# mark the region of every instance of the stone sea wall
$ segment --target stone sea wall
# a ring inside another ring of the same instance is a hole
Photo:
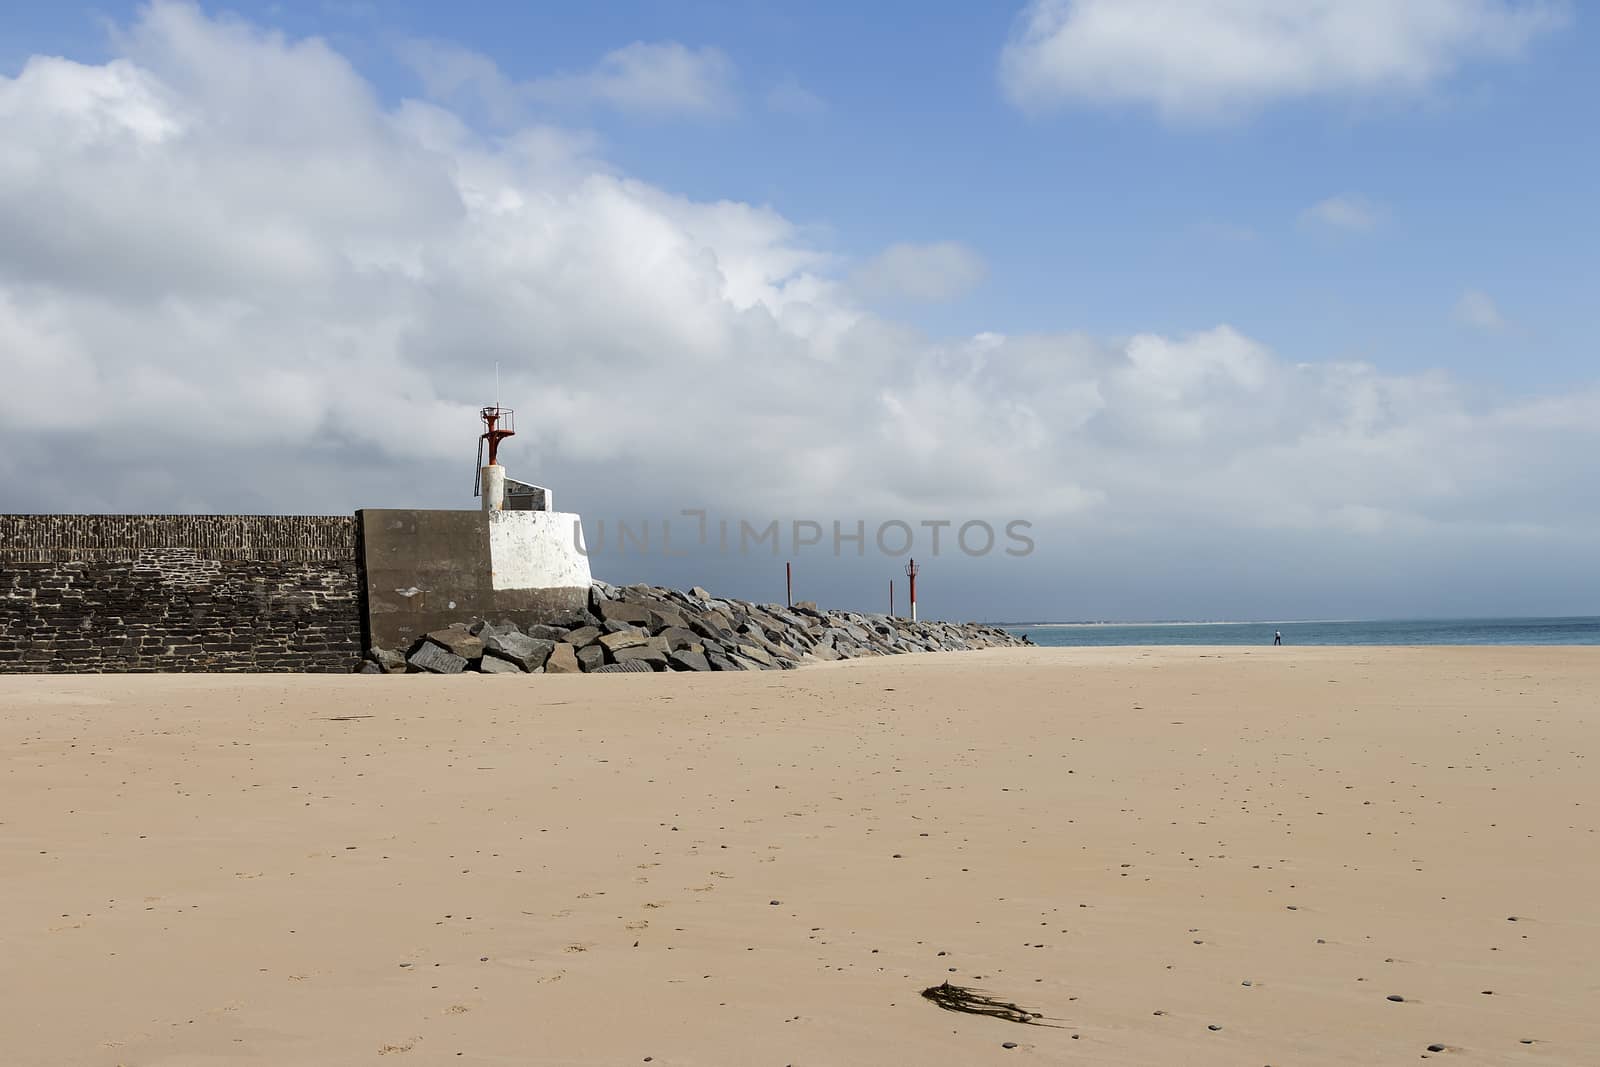
[[[516,625],[509,620],[475,619],[432,631],[406,649],[371,649],[360,669],[366,673],[618,673],[623,672],[772,670],[846,658],[928,651],[957,651],[1031,643],[999,628],[976,623],[912,622],[906,619],[844,611],[825,611],[806,601],[791,608],[718,598],[699,588],[686,592],[642,585],[617,588],[598,581],[592,587],[588,611],[557,624]]]
[[[615,587],[599,582],[552,590],[498,589],[487,521],[479,512],[365,512],[352,516],[0,515],[0,672],[50,673],[192,671],[515,673],[770,670],[857,656],[981,648],[1026,643],[1000,629],[983,625],[921,622],[799,604],[791,608],[646,586]]]
[[[348,671],[361,654],[363,629],[355,518],[351,516],[0,515],[0,672]]]

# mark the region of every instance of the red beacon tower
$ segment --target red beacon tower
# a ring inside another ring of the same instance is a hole
[[[515,434],[514,423],[514,410],[496,405],[482,407],[480,417],[486,428],[484,433],[480,435],[479,466],[483,465],[483,444],[487,441],[488,451],[488,466],[497,466],[497,452],[500,441]]]
[[[477,464],[475,471],[474,495],[482,497],[484,511],[498,511],[504,508],[506,490],[506,477],[504,468],[498,464],[498,446],[504,439],[515,435],[513,410],[496,404],[480,409],[480,418],[486,429],[479,437]],[[487,444],[488,462],[484,463],[484,445]]]

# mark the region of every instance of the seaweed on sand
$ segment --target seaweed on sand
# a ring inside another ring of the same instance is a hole
[[[991,1017],[1021,1024],[1042,1025],[1049,1026],[1053,1024],[1043,1022],[1044,1016],[1010,1002],[1002,1001],[985,991],[969,987],[953,985],[947,981],[942,984],[924,989],[920,995],[945,1010]]]

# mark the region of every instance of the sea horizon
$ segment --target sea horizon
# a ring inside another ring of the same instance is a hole
[[[1253,620],[1066,621],[1005,622],[994,624],[1014,633],[1027,633],[1037,646],[1180,645],[1271,645],[1280,632],[1285,645],[1600,645],[1600,616],[1582,616],[1492,616],[1424,618]]]

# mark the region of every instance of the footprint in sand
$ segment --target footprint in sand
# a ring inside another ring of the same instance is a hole
[[[453,1004],[444,1009],[444,1014],[451,1015],[457,1015],[464,1014],[470,1011],[469,1006],[458,1004]]]
[[[396,1044],[392,1043],[381,1046],[378,1051],[378,1055],[385,1055],[410,1052],[414,1047],[419,1038],[413,1037],[402,1043]]]

